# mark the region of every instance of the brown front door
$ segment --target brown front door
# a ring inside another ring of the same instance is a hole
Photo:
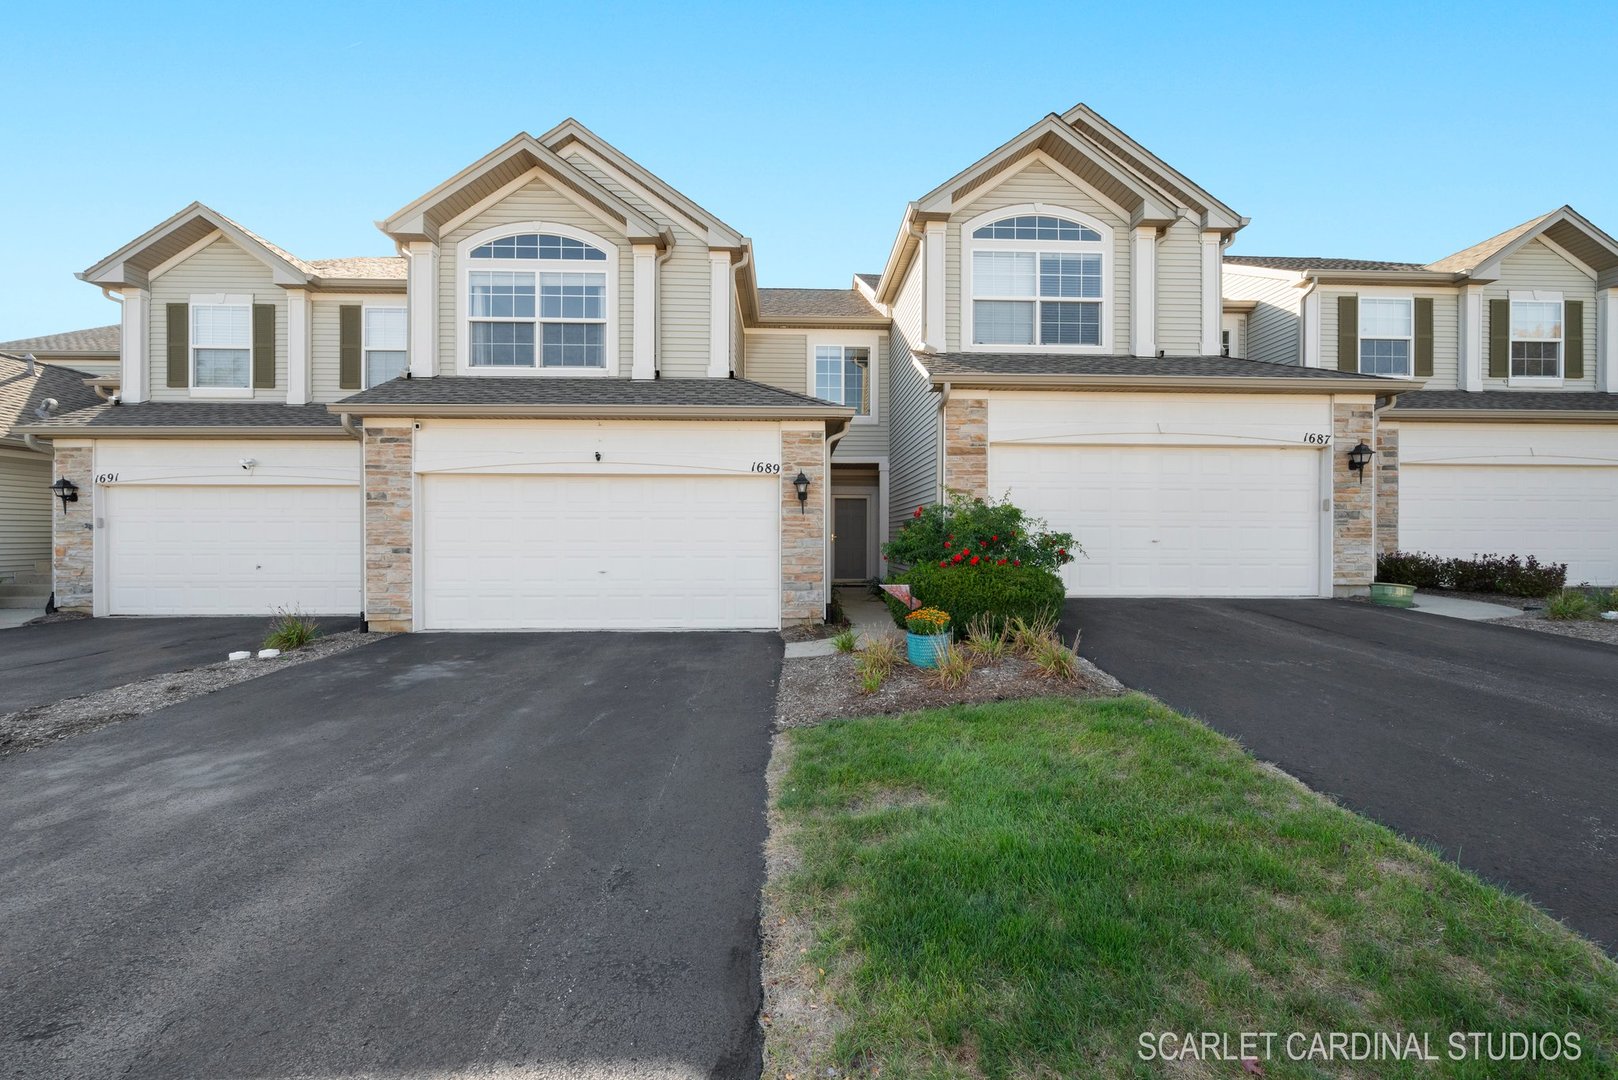
[[[839,581],[865,581],[872,577],[868,556],[870,500],[865,497],[850,497],[834,496],[834,578]]]

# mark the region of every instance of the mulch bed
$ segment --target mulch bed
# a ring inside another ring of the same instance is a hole
[[[119,686],[0,716],[0,757],[30,750],[151,713],[171,705],[290,667],[331,656],[382,639],[391,635],[350,631],[316,639],[299,649],[268,660],[228,661],[149,677]]]
[[[938,707],[1040,697],[1067,696],[1082,698],[1119,695],[1126,692],[1121,683],[1080,657],[1076,678],[1069,680],[1045,678],[1022,657],[1007,657],[993,663],[978,661],[964,685],[953,689],[940,686],[930,673],[905,664],[898,664],[875,693],[864,694],[855,670],[856,654],[839,654],[830,656],[791,659],[784,662],[777,700],[777,728],[781,729],[812,725],[831,719],[906,713]]]

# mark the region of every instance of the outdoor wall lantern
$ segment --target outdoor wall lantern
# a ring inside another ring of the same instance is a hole
[[[1363,483],[1363,474],[1365,469],[1370,462],[1374,452],[1362,439],[1347,453],[1347,461],[1349,469],[1357,475],[1359,483]]]
[[[67,511],[67,503],[78,501],[78,490],[76,485],[66,478],[60,478],[51,487],[52,493],[62,501],[64,515]]]
[[[800,513],[806,513],[806,505],[811,481],[801,469],[793,481],[800,504]]]

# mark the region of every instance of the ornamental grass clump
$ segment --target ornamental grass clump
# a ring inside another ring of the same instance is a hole
[[[966,628],[965,641],[966,648],[976,657],[991,663],[1001,660],[1011,648],[1011,636],[1009,628],[1003,623],[997,627],[993,619],[980,613]]]
[[[1029,658],[1041,677],[1050,679],[1071,680],[1077,676],[1078,660],[1075,648],[1069,648],[1057,635],[1053,634],[1036,643],[1031,650]]]
[[[883,637],[869,639],[864,650],[855,662],[855,671],[860,683],[861,692],[868,694],[876,693],[902,657],[902,648],[894,635],[884,635]]]
[[[1596,605],[1586,593],[1576,590],[1563,590],[1552,595],[1547,599],[1546,610],[1546,619],[1568,621],[1594,618],[1596,614]]]
[[[288,652],[304,646],[320,636],[319,626],[313,619],[294,609],[278,609],[271,621],[269,632],[263,643],[263,648]]]
[[[847,653],[855,651],[858,643],[858,637],[857,632],[850,628],[842,631],[831,638],[832,645],[840,652]]]
[[[973,669],[973,662],[966,649],[951,643],[938,650],[934,666],[928,676],[938,685],[947,689],[956,689],[964,685]]]

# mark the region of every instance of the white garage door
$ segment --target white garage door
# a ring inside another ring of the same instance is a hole
[[[362,515],[359,490],[352,486],[217,485],[213,486],[111,485],[97,492],[105,507],[109,614],[120,615],[208,615],[267,614],[281,607],[311,614],[356,614],[361,611]]]
[[[1618,584],[1618,467],[1554,465],[1434,465],[1404,464],[1400,474],[1400,547],[1406,550],[1461,557],[1482,553],[1532,555],[1543,561],[1567,563],[1569,583]]]
[[[996,446],[991,449],[991,490],[1008,491],[1013,502],[1059,530],[1072,532],[1086,553],[1063,571],[1070,596],[1307,596],[1320,595],[1320,455],[1318,451],[1264,448],[1125,446]]]
[[[742,629],[778,627],[780,602],[779,487],[776,477],[500,475],[423,475],[424,626],[433,629]]]

